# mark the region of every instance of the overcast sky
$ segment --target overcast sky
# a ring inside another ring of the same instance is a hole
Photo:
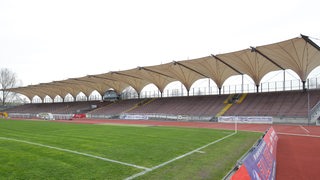
[[[163,0],[159,1],[145,0],[86,0],[0,0],[0,68],[8,68],[17,74],[24,86],[89,75],[129,69],[139,66],[147,66],[176,61],[202,57],[212,54],[218,54],[241,50],[249,47],[269,44],[297,37],[301,34],[307,35],[313,38],[320,38],[320,0],[314,0],[210,0],[206,1],[202,0],[193,1],[185,0]]]

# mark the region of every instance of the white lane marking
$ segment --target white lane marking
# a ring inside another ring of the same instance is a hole
[[[37,146],[44,147],[57,150],[71,153],[85,156],[93,158],[98,159],[109,162],[111,162],[123,165],[130,166],[136,168],[145,170],[149,170],[149,168],[128,163],[119,161],[106,158],[90,154],[80,152],[72,150],[56,147],[43,144],[31,142],[29,141],[22,140],[11,138],[4,137],[0,137],[0,139],[4,140],[20,142],[20,143],[24,143]]]
[[[277,134],[284,135],[294,136],[309,137],[320,138],[320,135],[316,135],[304,134],[299,134],[289,133],[285,133],[277,132]]]
[[[310,131],[306,129],[306,128],[301,125],[300,124],[300,128],[307,132],[308,135],[310,132]]]
[[[214,144],[219,142],[236,134],[238,134],[235,132],[233,133],[228,135],[224,137],[212,142],[205,145],[201,147],[189,152],[177,157],[172,159],[168,161],[158,165],[151,168],[147,169],[146,170],[131,176],[125,179],[126,180],[131,180],[135,178],[143,175],[151,171],[155,170],[168,164],[175,161],[190,155],[196,152],[198,152],[207,147]]]

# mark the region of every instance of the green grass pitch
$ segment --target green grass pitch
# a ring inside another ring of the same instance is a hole
[[[234,166],[237,161],[257,140],[263,134],[259,133],[237,131],[235,135],[233,131],[196,128],[164,127],[158,126],[133,126],[99,125],[62,123],[43,121],[7,120],[0,119],[0,177],[6,179],[124,179],[133,177],[142,172],[135,179],[221,179]],[[206,146],[200,150],[194,151],[202,146]],[[181,154],[186,156],[178,158]]]

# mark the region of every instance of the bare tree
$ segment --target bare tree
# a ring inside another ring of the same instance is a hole
[[[6,68],[2,68],[0,71],[0,93],[3,95],[0,98],[0,102],[2,102],[2,105],[5,105],[6,102],[8,97],[9,97],[10,93],[8,90],[11,88],[15,87],[17,83],[17,77],[15,73]]]

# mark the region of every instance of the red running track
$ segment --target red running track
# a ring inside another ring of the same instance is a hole
[[[320,179],[317,166],[320,162],[320,127],[312,126],[290,125],[272,125],[277,133],[279,137],[277,149],[277,157],[276,180],[309,180]],[[173,126],[192,127],[203,128],[226,129],[234,129],[236,124],[231,124],[207,122],[187,122],[165,121],[139,120],[102,120],[80,119],[69,121],[57,121],[60,122],[81,123],[100,124],[134,124],[156,126]],[[271,125],[267,124],[238,124],[237,126],[238,130],[265,132]]]

